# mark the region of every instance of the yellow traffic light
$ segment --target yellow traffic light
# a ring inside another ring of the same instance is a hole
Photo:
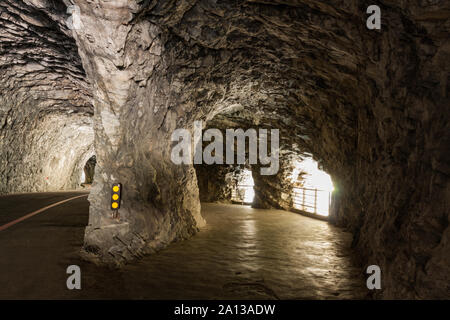
[[[119,183],[117,183],[112,185],[111,204],[111,209],[113,210],[117,210],[120,208],[121,196],[122,185]]]

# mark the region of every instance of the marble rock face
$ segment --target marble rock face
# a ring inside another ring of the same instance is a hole
[[[202,120],[214,128],[275,128],[280,130],[280,145],[283,151],[277,176],[260,176],[253,170],[257,207],[287,207],[290,185],[283,182],[290,170],[288,155],[311,154],[332,177],[337,190],[330,222],[354,232],[354,245],[363,266],[378,264],[383,272],[383,289],[376,297],[391,298],[422,298],[449,297],[450,273],[450,214],[449,54],[450,12],[446,1],[383,1],[381,31],[366,29],[366,1],[260,1],[256,0],[222,1],[209,0],[101,1],[75,0],[65,3],[47,0],[0,0],[0,89],[0,192],[39,191],[69,188],[77,184],[77,174],[95,151],[97,165],[90,197],[90,219],[85,236],[85,250],[92,259],[104,263],[119,265],[193,235],[206,223],[201,216],[196,172],[193,165],[175,165],[170,159],[172,131],[177,128],[192,128],[194,120]],[[109,207],[110,186],[117,181],[123,184],[123,198],[119,219],[113,219]],[[80,8],[75,14],[80,28],[67,29],[67,4]],[[44,180],[50,170],[53,180]]]
[[[64,16],[67,9],[63,3],[58,5],[50,1],[0,1],[0,160],[0,193],[66,190],[80,187],[83,168],[86,162],[94,153],[93,143],[94,137],[92,116],[93,112],[91,89],[77,52],[77,46],[73,37],[65,25]]]

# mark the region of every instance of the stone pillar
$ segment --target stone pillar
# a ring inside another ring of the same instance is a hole
[[[292,191],[293,185],[290,179],[293,169],[291,159],[280,156],[280,167],[278,173],[275,175],[261,175],[260,170],[260,165],[252,165],[251,167],[254,184],[255,197],[252,206],[253,208],[268,209],[272,208],[288,210],[292,207]]]
[[[196,178],[193,166],[172,164],[170,157],[171,147],[170,137],[177,124],[177,120],[183,116],[183,109],[174,92],[169,71],[170,63],[164,52],[165,39],[161,29],[147,21],[130,23],[138,9],[126,1],[92,4],[81,0],[76,2],[80,9],[81,27],[74,32],[84,66],[92,85],[95,111],[94,124],[97,165],[90,197],[90,213],[89,224],[86,229],[84,249],[87,257],[105,263],[118,265],[152,251],[160,249],[173,241],[191,236],[205,223],[200,214],[200,205]],[[111,186],[114,182],[123,184],[122,202],[118,217],[113,217],[110,207]]]

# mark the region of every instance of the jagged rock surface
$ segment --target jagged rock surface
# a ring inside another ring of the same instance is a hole
[[[83,76],[73,40],[64,31],[57,36],[68,41],[68,47],[44,44],[46,56],[36,59],[67,67],[63,70],[44,66],[50,73],[43,80],[48,86],[51,74],[63,76],[45,94],[46,107],[31,99],[39,94],[25,85],[28,75],[33,88],[39,88],[41,81],[36,77],[36,65],[27,62],[19,67],[26,76],[18,76],[10,59],[25,60],[23,52],[33,52],[34,45],[9,55],[2,42],[2,79],[12,78],[2,82],[1,123],[2,177],[12,171],[9,159],[4,156],[17,133],[12,127],[30,126],[20,115],[33,110],[64,110],[55,100],[59,84],[67,83],[70,94],[62,99],[70,110],[90,109],[86,97],[93,96],[95,144],[98,163],[91,195],[90,221],[86,233],[86,249],[102,261],[119,264],[193,234],[202,223],[195,170],[192,166],[176,166],[170,160],[170,134],[177,127],[191,127],[194,120],[219,121],[225,128],[231,121],[244,128],[262,125],[279,129],[283,147],[299,153],[310,152],[332,176],[338,191],[331,218],[333,223],[350,229],[355,235],[354,244],[363,264],[378,264],[383,271],[384,288],[380,296],[387,298],[429,298],[450,296],[450,229],[448,225],[450,208],[449,96],[449,10],[447,1],[384,1],[382,31],[369,31],[365,24],[366,1],[239,1],[127,1],[107,2],[75,0],[80,9],[83,27],[73,33],[87,77]],[[61,28],[62,10],[47,6],[51,1],[25,1],[31,13],[20,20],[31,26],[31,16],[40,23],[49,20],[52,25],[32,29],[49,31]],[[119,181],[125,185],[120,220],[112,220],[109,208],[110,184]],[[2,39],[15,34],[8,19],[1,18]],[[25,144],[19,144],[16,151],[19,164],[27,151]],[[12,0],[0,2],[2,13],[11,12]],[[19,103],[17,88],[28,88],[21,95],[28,103]],[[39,39],[34,33],[27,37],[23,29],[20,39]],[[54,33],[47,32],[43,39],[53,39]],[[91,92],[83,91],[87,81],[91,86]]]
[[[234,170],[232,166],[222,165],[196,165],[195,167],[198,184],[200,202],[222,202],[226,203],[231,201],[233,182],[231,176]]]
[[[294,170],[295,160],[299,157],[289,153],[287,154],[281,154],[280,159],[279,170],[277,174],[272,176],[268,175],[262,175],[260,171],[260,165],[252,166],[252,174],[254,181],[255,198],[252,205],[253,208],[258,208],[267,209],[272,208],[288,210],[293,207],[292,198],[292,190],[297,179],[292,179],[291,175]]]
[[[15,192],[49,191],[79,188],[84,164],[93,153],[92,105],[89,100],[91,96],[74,39],[69,34],[64,21],[65,5],[52,1],[13,1],[5,0],[0,2],[0,158],[0,193]]]

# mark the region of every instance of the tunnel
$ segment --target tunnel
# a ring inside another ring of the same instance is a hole
[[[233,214],[223,219],[241,219],[251,211],[316,216],[324,210],[323,224],[352,234],[348,245],[358,266],[355,277],[364,276],[368,265],[378,265],[382,271],[383,288],[370,296],[377,299],[421,299],[450,297],[450,205],[449,54],[450,12],[447,1],[376,1],[382,9],[381,30],[367,29],[367,1],[247,0],[225,1],[208,0],[174,1],[0,0],[0,195],[78,190],[89,184],[89,217],[83,233],[82,259],[120,268],[184,242],[187,246],[209,228],[208,218],[219,219],[211,213],[234,207]],[[329,175],[332,185],[323,196],[320,187],[305,184],[297,165],[303,161],[314,163],[314,169]],[[213,164],[193,156],[191,161],[173,162],[173,154],[180,137],[189,138],[188,151],[210,152]],[[119,183],[121,187],[120,209],[111,211],[111,187]],[[226,141],[229,130],[243,133],[245,145]],[[318,209],[307,198],[324,197],[327,204]],[[263,157],[254,151],[264,146],[269,150]],[[273,219],[267,226],[276,225],[276,216],[268,215],[260,219]],[[213,144],[228,146],[211,151]]]
[[[93,156],[89,158],[83,168],[82,177],[81,175],[82,186],[91,185],[93,181],[95,172],[96,158],[94,154]]]

